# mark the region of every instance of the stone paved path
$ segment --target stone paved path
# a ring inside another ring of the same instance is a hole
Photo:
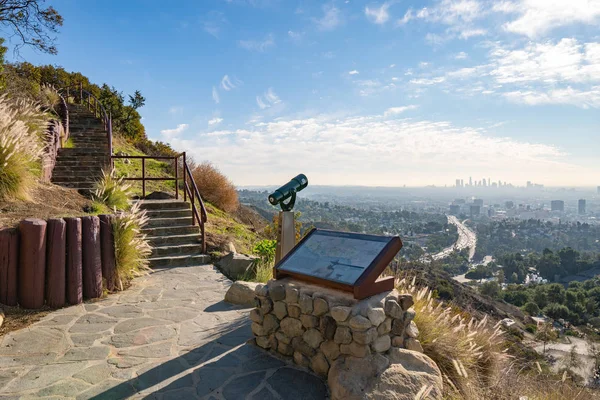
[[[312,374],[285,363],[246,343],[251,336],[247,315],[248,311],[222,302],[225,292],[231,283],[210,265],[162,270],[136,280],[129,290],[102,300],[56,311],[30,327],[11,333],[0,339],[0,399],[64,398],[113,400],[125,398],[146,399],[261,399],[325,399],[327,390],[324,382]]]

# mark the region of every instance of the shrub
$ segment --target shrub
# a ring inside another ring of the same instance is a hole
[[[425,354],[434,360],[440,369],[446,381],[444,385],[448,397],[463,397],[471,398],[471,392],[481,387],[492,378],[502,358],[501,348],[502,342],[502,332],[498,324],[492,327],[488,325],[487,317],[479,321],[432,298],[432,291],[426,287],[419,289],[414,284],[414,278],[411,284],[404,279],[398,282],[399,291],[411,293],[415,301],[414,308],[416,312],[415,322],[419,330],[418,338],[424,350]]]
[[[29,190],[35,181],[35,164],[39,161],[43,151],[43,138],[44,130],[42,129],[44,117],[36,105],[23,101],[19,101],[11,104],[5,96],[0,96],[0,199],[13,198],[27,199]]]
[[[526,331],[532,334],[535,334],[537,330],[537,326],[534,324],[527,324],[525,328]]]
[[[530,315],[532,316],[536,316],[540,313],[540,309],[538,305],[536,303],[532,302],[528,302],[521,308],[525,311]]]
[[[103,204],[112,209],[123,211],[130,208],[129,199],[133,193],[130,185],[124,183],[124,178],[115,178],[115,169],[109,173],[103,170],[101,179],[96,182],[96,188],[92,196],[94,201]]]
[[[237,192],[232,182],[215,167],[210,162],[204,162],[196,167],[192,172],[194,180],[203,199],[213,204],[217,207],[227,212],[235,211],[239,205]]]
[[[140,209],[140,203],[135,203],[129,211],[122,212],[117,215],[113,223],[117,275],[116,278],[122,290],[124,281],[126,282],[137,276],[142,275],[149,270],[148,265],[148,258],[151,253],[151,247],[146,239],[146,236],[141,232],[141,228],[147,223],[148,219],[144,210]]]

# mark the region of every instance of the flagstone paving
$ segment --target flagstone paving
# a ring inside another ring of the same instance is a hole
[[[68,398],[81,399],[209,399],[213,400],[322,399],[328,397],[325,383],[313,374],[286,363],[245,342],[252,337],[247,315],[249,311],[223,302],[224,295],[231,282],[209,265],[160,270],[135,280],[130,289],[101,300],[55,311],[36,324],[0,338],[0,399]]]

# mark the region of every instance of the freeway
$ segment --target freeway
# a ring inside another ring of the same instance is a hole
[[[463,223],[465,221],[461,222],[454,216],[447,216],[449,224],[457,225],[458,234],[459,236],[456,242],[452,245],[435,254],[429,256],[435,260],[442,259],[450,255],[453,251],[457,250],[459,251],[469,247],[469,261],[472,261],[475,253],[476,241],[476,234]]]

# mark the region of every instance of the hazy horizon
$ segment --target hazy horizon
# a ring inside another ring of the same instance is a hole
[[[127,94],[139,89],[147,99],[140,111],[149,138],[170,143],[177,151],[186,151],[197,161],[210,160],[237,185],[278,184],[303,171],[313,184],[383,186],[452,186],[457,178],[503,180],[522,187],[528,181],[555,187],[600,186],[600,139],[600,1],[575,0],[560,2],[520,0],[337,1],[230,0],[184,1],[164,7],[164,3],[107,1],[99,3],[56,0],[51,3],[66,19],[57,41],[57,57],[24,49],[20,58],[36,64],[54,64],[82,73],[98,84],[106,82]]]

